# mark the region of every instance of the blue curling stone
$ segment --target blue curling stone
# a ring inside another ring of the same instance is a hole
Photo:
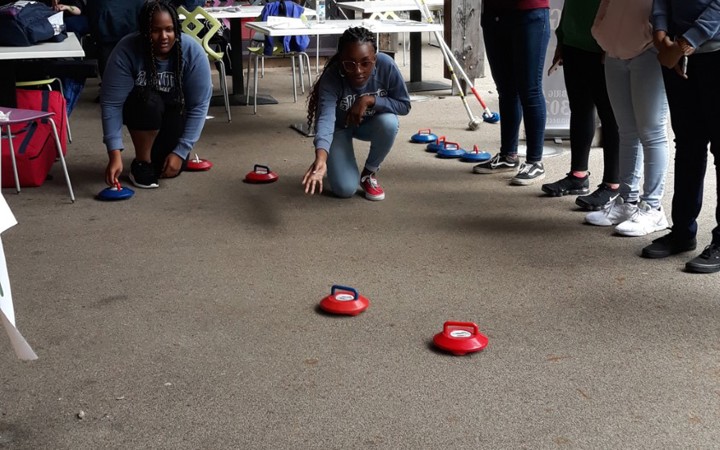
[[[427,144],[426,149],[427,152],[436,153],[441,149],[444,147],[445,139],[444,135],[440,137],[434,142]]]
[[[483,162],[491,159],[493,157],[489,152],[479,151],[477,145],[475,145],[472,151],[465,152],[465,153],[461,158],[462,161],[471,162]]]
[[[460,148],[459,144],[450,142],[445,142],[443,147],[437,151],[437,157],[444,158],[459,158],[463,156],[466,152],[464,149]]]
[[[127,187],[118,186],[108,187],[102,190],[97,196],[98,200],[108,201],[112,201],[125,200],[130,198],[134,195],[134,191]]]
[[[411,136],[411,142],[418,143],[428,143],[436,141],[438,139],[437,135],[433,134],[430,129],[421,129],[415,134]]]

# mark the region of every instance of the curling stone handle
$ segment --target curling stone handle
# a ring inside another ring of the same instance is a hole
[[[431,129],[427,128],[428,129],[419,129],[417,134],[419,135],[428,134],[428,135],[431,134]]]
[[[479,330],[478,325],[472,322],[471,322],[448,321],[444,323],[443,332],[448,335],[450,331],[450,327],[469,327],[473,329],[472,335],[476,335],[479,334]]]
[[[446,136],[441,136],[436,140],[436,144],[438,145],[446,142]]]
[[[337,289],[338,290],[350,292],[353,294],[353,300],[357,300],[359,295],[357,290],[351,287],[344,286],[340,285],[333,285],[331,289],[331,295],[334,296]]]
[[[257,164],[255,164],[254,167],[253,171],[256,172],[258,172],[258,168],[265,169],[266,173],[268,173],[270,172],[270,168],[268,166]]]
[[[443,146],[444,149],[459,149],[460,147],[459,143],[454,142],[444,141]]]

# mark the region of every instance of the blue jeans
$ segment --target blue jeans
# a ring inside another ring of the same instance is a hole
[[[390,113],[381,113],[365,119],[360,126],[344,128],[335,130],[329,152],[327,163],[328,182],[333,193],[337,196],[343,198],[353,197],[360,183],[360,174],[355,156],[352,138],[370,142],[370,150],[364,166],[368,171],[377,172],[391,149],[399,128],[399,121],[397,115]]]
[[[675,172],[675,182],[672,206],[673,233],[677,234],[680,239],[696,237],[697,231],[697,218],[702,208],[704,185],[707,163],[708,143],[714,158],[716,176],[720,181],[720,82],[720,50],[710,53],[694,54],[689,57],[687,72],[688,79],[683,79],[672,70],[663,68],[663,74],[670,110],[672,127],[676,137]],[[717,225],[712,232],[712,243],[720,245],[720,205],[716,204],[715,216]],[[720,183],[717,183],[717,198],[720,199]]]
[[[668,146],[667,129],[668,109],[661,67],[657,59],[657,51],[653,48],[629,60],[621,60],[607,56],[605,60],[605,73],[608,93],[619,131],[619,156],[620,194],[625,201],[636,202],[641,199],[654,208],[659,207],[664,191],[669,151]],[[639,192],[640,179],[644,175],[642,196]]]
[[[542,87],[543,68],[550,34],[549,11],[546,7],[523,11],[513,11],[497,14],[483,13],[481,22],[486,49],[492,75],[498,89],[501,133],[501,144],[500,153],[504,155],[517,155],[520,124],[524,118],[527,143],[527,162],[537,162],[542,160],[543,145],[546,120],[546,105]]]

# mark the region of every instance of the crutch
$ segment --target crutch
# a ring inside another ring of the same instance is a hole
[[[477,130],[481,122],[473,113],[470,108],[462,86],[454,70],[451,60],[446,52],[448,50],[441,45],[440,48],[447,68],[451,76],[452,81],[458,90],[461,100],[470,120],[467,127],[471,130]],[[438,30],[433,32],[438,41],[444,42]],[[418,1],[419,0],[415,0],[416,5],[420,8],[422,14],[425,18],[426,15]],[[429,23],[433,23],[431,19]]]
[[[448,66],[455,66],[463,79],[469,85],[471,90],[483,109],[482,119],[488,123],[495,123],[499,122],[500,118],[499,114],[490,110],[480,96],[474,84],[474,81],[470,79],[445,41],[439,37],[439,32],[435,32],[436,36],[438,39],[441,49],[444,49],[443,54],[448,56],[451,61],[445,60]],[[434,23],[432,16],[428,7],[424,0],[415,0],[416,5],[419,7],[421,14],[424,20],[429,23]]]

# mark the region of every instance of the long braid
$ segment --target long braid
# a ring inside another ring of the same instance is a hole
[[[355,43],[360,44],[371,43],[376,53],[377,47],[374,33],[363,27],[353,27],[347,29],[341,36],[338,41],[336,53],[328,60],[324,66],[322,73],[318,76],[313,86],[307,102],[308,111],[307,118],[308,129],[315,131],[317,125],[314,121],[316,117],[318,106],[319,88],[322,80],[329,68],[336,66],[344,49],[349,45]]]
[[[175,42],[174,46],[175,52],[175,65],[174,69],[176,81],[176,84],[173,90],[176,100],[180,106],[182,115],[184,113],[185,103],[183,88],[183,77],[184,61],[182,55],[182,47],[181,42],[182,30],[181,25],[177,11],[167,0],[153,0],[145,3],[142,8],[139,18],[139,29],[144,40],[144,53],[143,57],[146,68],[146,81],[147,91],[143,94],[146,100],[149,91],[158,91],[158,76],[156,62],[151,35],[151,31],[153,16],[158,12],[167,12],[170,16],[172,20],[175,33]]]

